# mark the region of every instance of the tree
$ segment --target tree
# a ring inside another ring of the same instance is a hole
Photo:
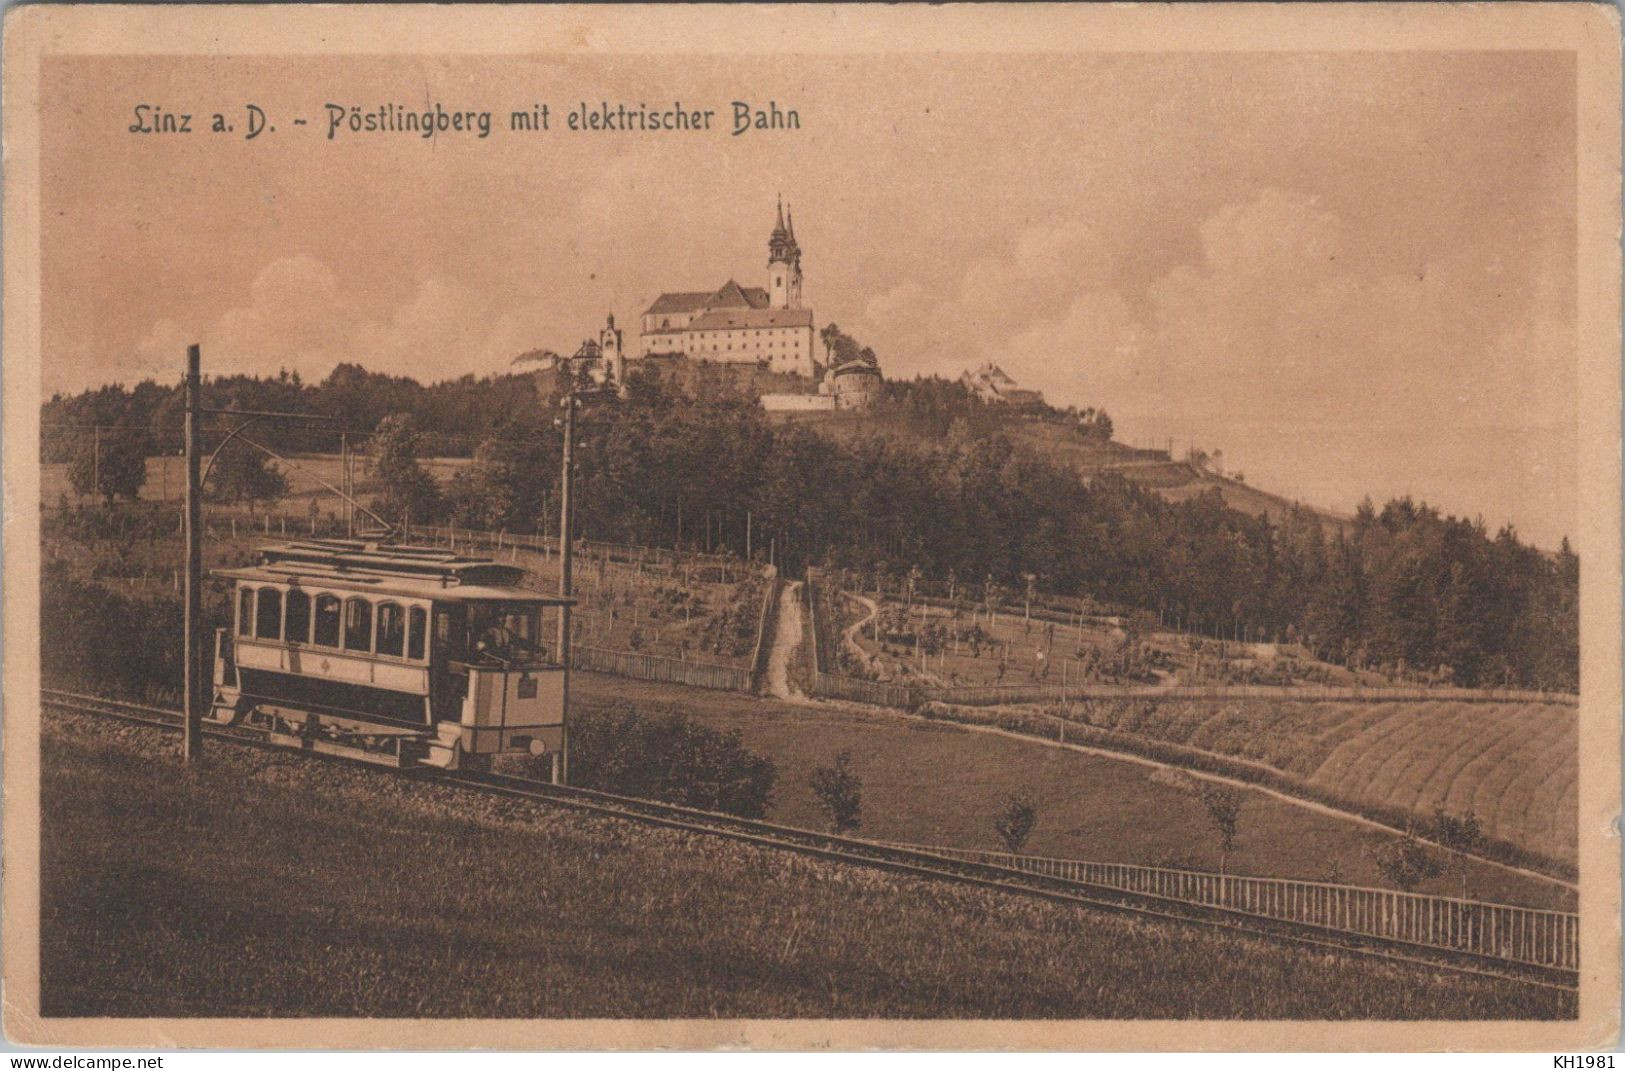
[[[257,448],[240,440],[227,444],[216,457],[205,491],[210,500],[238,504],[246,501],[252,509],[258,502],[274,502],[287,494],[288,482],[282,471]]]
[[[1571,691],[1578,687],[1578,559],[1571,545],[1549,554],[1481,521],[1451,518],[1419,501],[1362,502],[1353,520],[1335,523],[1307,509],[1270,522],[1230,509],[1217,489],[1175,503],[1109,469],[1088,477],[1016,440],[1009,410],[984,404],[961,383],[935,378],[887,381],[878,407],[889,433],[856,438],[817,432],[801,421],[777,426],[710,364],[661,362],[627,378],[625,403],[605,406],[578,426],[578,531],[586,538],[669,547],[677,535],[720,530],[734,550],[773,551],[788,572],[813,562],[896,579],[915,567],[927,583],[954,574],[968,597],[989,577],[987,610],[1019,596],[1022,575],[1037,574],[1044,594],[1089,598],[1118,615],[1151,610],[1172,627],[1235,639],[1296,634],[1317,656],[1359,670],[1403,662],[1421,679],[1473,686],[1513,685]],[[478,442],[496,442],[459,488],[460,520],[530,528],[558,473],[554,411],[537,402],[563,374],[461,377],[427,386],[345,364],[318,385],[287,377],[226,376],[205,385],[210,407],[321,413],[357,430],[377,427],[381,446],[400,431],[388,414],[412,412],[425,441],[393,476],[387,448],[379,476],[391,520],[429,521],[442,515],[437,486],[415,461],[431,449],[467,455]],[[43,455],[52,463],[78,464],[77,486],[88,495],[133,494],[113,487],[119,444],[105,434],[100,452],[83,428],[141,429],[155,452],[180,450],[181,398],[171,386],[150,382],[52,397],[41,409]],[[262,427],[255,437],[281,452],[332,449],[331,429],[299,422]],[[832,324],[820,335],[833,351],[861,359],[864,348]],[[507,443],[544,442],[535,458],[506,459]]]
[[[1207,783],[1199,787],[1198,794],[1207,816],[1218,838],[1221,856],[1220,868],[1221,874],[1226,871],[1227,858],[1235,843],[1240,803],[1240,793],[1231,786]]]
[[[831,322],[820,330],[820,338],[824,345],[826,354],[830,365],[835,364],[835,350],[836,340],[844,336],[837,324]]]
[[[1414,828],[1408,828],[1402,838],[1384,837],[1367,846],[1367,853],[1385,879],[1402,891],[1409,892],[1424,882],[1438,876],[1442,871],[1442,865],[1426,845],[1415,836]]]
[[[536,526],[542,507],[558,469],[557,451],[552,440],[494,439],[485,440],[476,450],[472,465],[453,476],[445,495],[454,522],[474,528],[493,530],[529,529]]]
[[[994,818],[994,829],[1010,854],[1019,854],[1036,825],[1037,809],[1031,799],[1025,796],[1012,796],[1006,800],[1002,809]]]
[[[404,524],[433,521],[440,515],[442,500],[438,484],[419,462],[420,435],[413,417],[407,413],[395,413],[381,420],[371,440],[375,456],[374,473],[383,493],[373,503],[374,510],[387,520]]]
[[[117,429],[108,434],[81,435],[68,469],[68,476],[72,487],[79,495],[100,495],[109,506],[117,496],[135,500],[146,480],[146,437],[141,431]]]
[[[1480,824],[1474,812],[1470,811],[1460,819],[1450,815],[1441,807],[1435,809],[1431,830],[1432,839],[1450,854],[1460,877],[1462,898],[1467,897],[1467,857],[1481,849],[1484,839]]]
[[[833,765],[817,767],[811,774],[809,783],[812,790],[829,814],[832,832],[842,834],[857,830],[861,825],[861,780],[851,768],[851,751],[845,749],[836,756]]]

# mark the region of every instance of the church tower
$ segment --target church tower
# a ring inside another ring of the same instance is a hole
[[[771,308],[796,309],[801,308],[802,286],[801,253],[793,232],[793,213],[787,225],[785,211],[781,200],[778,207],[777,221],[769,242],[769,291]]]

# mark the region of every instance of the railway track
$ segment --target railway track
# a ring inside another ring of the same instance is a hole
[[[1249,915],[1223,908],[1037,875],[997,865],[949,858],[923,848],[880,843],[659,802],[491,773],[414,770],[410,775],[490,795],[525,800],[666,828],[718,837],[758,846],[905,875],[956,883],[1137,917],[1203,927],[1241,936],[1281,942],[1376,960],[1415,965],[1578,994],[1577,972],[1503,962],[1486,957]],[[46,688],[41,690],[44,709],[105,717],[172,733],[181,730],[181,714],[177,710]],[[234,744],[288,753],[287,747],[272,743],[255,729],[205,724],[204,735]],[[344,762],[341,758],[307,753],[317,760]],[[366,767],[387,775],[381,767]]]

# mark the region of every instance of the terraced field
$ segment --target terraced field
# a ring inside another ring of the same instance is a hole
[[[1431,703],[1300,703],[1253,700],[1232,702],[1094,702],[1076,705],[1071,714],[1091,725],[1265,765],[1307,786],[1313,794],[1383,815],[1430,817],[1438,807],[1453,815],[1476,814],[1486,834],[1530,853],[1572,865],[1577,853],[1577,716],[1574,708],[1561,704]]]

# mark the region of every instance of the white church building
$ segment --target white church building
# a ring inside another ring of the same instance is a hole
[[[775,227],[770,235],[767,288],[745,287],[730,279],[716,291],[662,293],[643,314],[639,354],[644,357],[677,356],[719,362],[758,364],[772,371],[813,376],[816,349],[813,310],[803,307],[801,252],[793,231],[793,214],[787,214],[781,202]]]

